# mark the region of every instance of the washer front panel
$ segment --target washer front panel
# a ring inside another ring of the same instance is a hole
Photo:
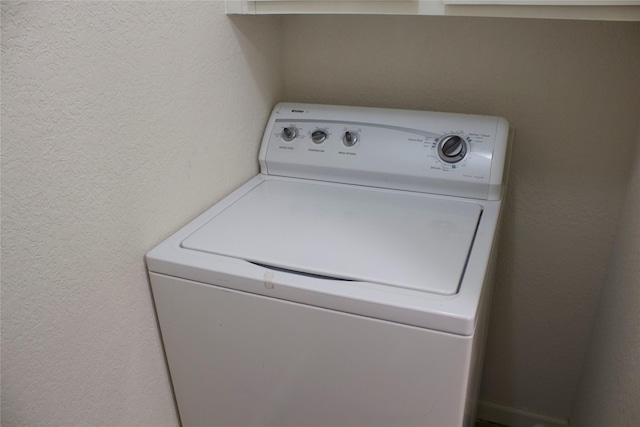
[[[287,302],[151,273],[151,279],[165,350],[183,426],[231,426],[312,427],[343,426],[360,427],[383,426],[426,427],[462,425],[465,394],[474,338],[458,336]]]
[[[326,185],[321,183],[267,180],[210,220],[207,224],[184,240],[182,244],[184,248],[227,256],[294,271],[351,280],[371,282],[451,296],[457,292],[465,267],[482,209],[478,204],[434,199],[424,195],[404,192],[383,192],[368,188]]]

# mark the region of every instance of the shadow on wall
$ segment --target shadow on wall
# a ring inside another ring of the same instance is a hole
[[[284,81],[282,65],[282,16],[253,16],[229,15],[227,16],[250,71],[257,83],[255,89],[259,98],[265,100],[272,100],[274,93],[280,94],[280,98],[282,97]],[[270,86],[276,81],[278,86],[265,88],[261,86],[263,81],[269,82]],[[256,101],[252,99],[246,99],[247,104]],[[266,91],[270,94],[267,97],[261,94]],[[271,37],[264,37],[268,32]],[[278,43],[273,43],[274,38]],[[274,106],[270,105],[269,110]]]
[[[492,323],[495,319],[494,310],[502,308],[501,318],[513,318],[515,305],[513,301],[515,289],[508,284],[515,282],[515,275],[517,256],[513,243],[517,235],[517,215],[515,211],[519,195],[519,176],[512,173],[514,167],[511,166],[506,196],[498,245],[498,253],[493,292],[491,312],[489,320],[489,331],[486,342],[486,352],[493,348],[499,348],[499,351],[493,351],[494,364],[501,367],[500,377],[483,372],[481,388],[488,388],[499,387],[503,394],[509,396],[514,396],[517,391],[515,383],[503,380],[512,379],[516,374],[516,368],[512,362],[517,359],[517,344],[513,338],[517,333],[517,327],[513,324],[503,325],[505,333],[501,340],[491,333]],[[512,148],[512,160],[518,147],[515,139]],[[486,361],[482,370],[486,371]]]

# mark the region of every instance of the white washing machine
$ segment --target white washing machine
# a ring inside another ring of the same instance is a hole
[[[266,127],[259,156],[260,173],[147,254],[149,274],[166,355],[181,421],[184,426],[452,427],[473,424],[500,215],[505,186],[508,151],[508,123],[496,117],[381,109],[284,103],[276,105]]]

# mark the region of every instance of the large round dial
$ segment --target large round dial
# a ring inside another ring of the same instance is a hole
[[[328,135],[326,131],[318,129],[313,132],[312,133],[311,138],[314,144],[320,144],[322,143],[327,139]]]
[[[298,131],[296,127],[292,126],[288,127],[285,127],[282,131],[281,136],[284,141],[289,142],[296,138],[298,135]]]
[[[438,145],[438,155],[445,163],[456,163],[462,160],[465,156],[467,152],[467,145],[464,139],[458,135],[447,135],[441,139]]]

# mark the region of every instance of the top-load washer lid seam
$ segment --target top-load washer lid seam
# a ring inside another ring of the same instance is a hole
[[[260,263],[254,261],[244,260],[257,266],[270,270],[296,275],[309,277],[318,279],[327,280],[335,280],[337,281],[352,282],[356,280],[343,278],[324,275],[310,273],[302,271],[298,271],[266,264]]]
[[[467,201],[472,200],[482,202],[488,200],[484,197],[477,197],[470,195],[466,197],[451,195],[444,191],[434,191],[432,188],[427,191],[423,189],[397,188],[393,186],[388,186],[378,185],[361,182],[346,182],[334,181],[327,179],[323,179],[316,177],[299,177],[282,174],[273,173],[271,174],[264,174],[270,178],[281,178],[319,183],[321,184],[338,185],[373,190],[371,191],[382,190],[384,191],[389,190],[400,194],[405,193],[414,195],[433,196],[445,196],[445,197]],[[335,168],[336,171],[345,169]]]
[[[464,265],[461,273],[460,278],[456,292],[457,295],[459,293],[467,271],[468,266],[478,233],[478,232],[484,211],[484,209],[481,209],[478,217],[478,221],[472,238]]]

